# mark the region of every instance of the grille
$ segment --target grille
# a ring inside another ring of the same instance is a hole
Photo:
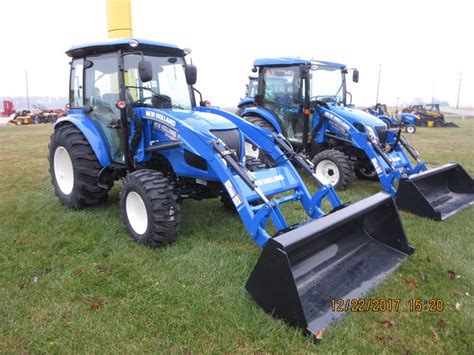
[[[379,141],[381,144],[385,144],[387,140],[387,128],[385,127],[377,127],[375,128],[379,139]]]

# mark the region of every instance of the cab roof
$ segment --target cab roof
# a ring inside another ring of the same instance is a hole
[[[69,57],[81,57],[89,55],[94,55],[113,52],[118,50],[122,50],[127,52],[140,51],[146,54],[155,54],[175,56],[185,56],[188,52],[174,45],[165,43],[140,39],[122,38],[121,39],[111,40],[102,42],[92,43],[74,46],[67,50],[66,53]],[[129,44],[135,42],[139,44],[136,46],[132,46]]]
[[[346,67],[346,65],[338,63],[318,60],[306,60],[296,57],[276,57],[274,58],[264,58],[258,59],[254,61],[254,66],[258,67],[263,66],[279,66],[302,65],[316,65],[324,67],[341,68],[341,69]]]

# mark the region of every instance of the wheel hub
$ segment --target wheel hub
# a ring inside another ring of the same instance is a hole
[[[74,172],[72,162],[69,154],[67,150],[62,146],[58,146],[55,151],[53,160],[54,164],[54,172],[56,181],[60,189],[63,194],[68,195],[72,192],[74,185]]]
[[[126,200],[126,211],[127,217],[131,227],[136,233],[141,235],[145,233],[148,227],[148,221],[147,210],[144,201],[138,193],[134,191],[130,191],[127,195]]]
[[[323,160],[316,166],[316,175],[319,180],[324,184],[330,184],[334,186],[338,183],[340,176],[339,170],[335,163],[329,160]]]

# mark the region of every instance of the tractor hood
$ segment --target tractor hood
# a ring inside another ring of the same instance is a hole
[[[205,112],[177,110],[162,110],[168,112],[182,123],[196,130],[203,132],[209,132],[209,130],[219,130],[232,129],[237,127],[233,123],[226,119],[221,116],[211,113]]]
[[[184,110],[162,109],[140,108],[140,113],[142,117],[156,121],[161,124],[164,124],[169,127],[176,128],[183,126],[202,133],[209,133],[210,130],[227,130],[237,128],[234,124],[221,116],[212,113],[193,111],[195,110]]]
[[[360,123],[365,126],[378,127],[386,127],[385,123],[378,118],[370,114],[357,109],[341,106],[334,104],[328,104],[330,110],[347,120],[349,124]]]

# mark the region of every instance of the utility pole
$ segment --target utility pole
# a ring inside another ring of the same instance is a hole
[[[433,83],[432,98],[432,102],[430,103],[434,104],[435,87],[435,80]]]
[[[459,109],[459,100],[460,94],[461,84],[462,72],[460,72],[459,75],[459,82],[458,89],[457,100],[456,109]]]
[[[30,109],[29,101],[29,97],[28,80],[28,74],[26,69],[25,70],[26,89],[26,93],[27,107],[28,112]]]
[[[378,82],[377,89],[376,104],[379,103],[379,91],[380,85],[381,69],[382,65],[380,63],[379,68]]]

